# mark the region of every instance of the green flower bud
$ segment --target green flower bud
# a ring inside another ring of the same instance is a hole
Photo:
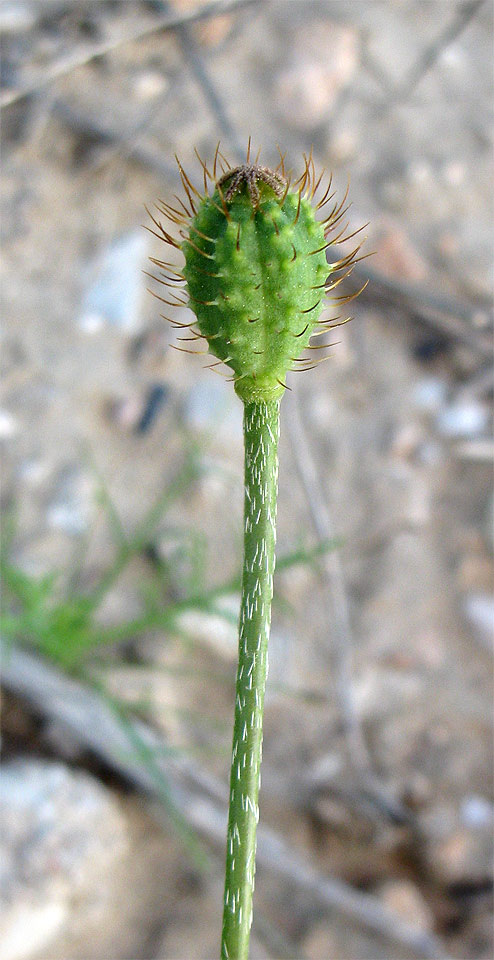
[[[189,305],[198,321],[189,325],[192,335],[186,339],[204,338],[212,354],[231,369],[236,392],[244,402],[278,399],[284,391],[287,371],[308,369],[314,364],[310,357],[302,356],[307,349],[322,349],[310,344],[311,338],[326,332],[340,323],[320,320],[326,292],[337,284],[342,277],[326,286],[327,278],[337,271],[351,272],[360,246],[335,263],[328,264],[325,251],[329,245],[349,239],[340,228],[345,213],[346,193],[342,203],[335,203],[322,221],[315,214],[332,201],[331,180],[317,205],[311,204],[323,178],[316,180],[312,158],[306,158],[304,174],[292,185],[285,173],[283,159],[275,171],[248,161],[239,167],[225,169],[220,179],[216,179],[217,151],[212,175],[203,161],[204,195],[195,189],[179,162],[179,168],[188,203],[179,200],[181,210],[162,203],[157,208],[180,227],[180,243],[167,233],[160,222],[152,217],[160,236],[183,252],[186,261],[182,271],[166,279],[175,291],[179,280],[184,279],[188,301],[163,301],[173,305]],[[338,227],[340,234],[328,242],[328,235]],[[160,266],[167,267],[165,262],[153,261]]]

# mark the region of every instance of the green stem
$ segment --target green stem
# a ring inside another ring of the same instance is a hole
[[[268,642],[270,626],[275,555],[279,420],[280,400],[247,402],[244,409],[245,472],[244,530],[244,551],[239,636],[239,655],[236,688],[233,745],[231,767],[223,925],[221,953],[222,960],[247,960],[252,913],[261,757],[264,697],[268,663]]]

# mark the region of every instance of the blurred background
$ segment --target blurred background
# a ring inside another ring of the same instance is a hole
[[[202,175],[193,148],[210,162],[218,141],[232,163],[244,159],[249,134],[264,163],[278,162],[277,143],[298,176],[312,144],[317,169],[332,170],[340,199],[350,178],[350,227],[369,222],[365,251],[375,254],[359,264],[344,291],[350,294],[370,278],[326,364],[291,380],[282,408],[278,554],[267,701],[252,959],[349,960],[492,956],[492,791],[493,513],[490,418],[493,394],[491,257],[492,241],[492,4],[459,0],[5,0],[0,4],[3,156],[1,181],[3,333],[0,432],[3,467],[3,700],[1,960],[195,960],[216,957],[220,932],[226,800],[233,704],[242,514],[242,407],[226,381],[203,367],[209,360],[169,349],[176,335],[160,314],[174,314],[146,292],[149,255],[167,259],[165,247],[143,229],[146,205],[181,194],[175,152],[199,187]]]

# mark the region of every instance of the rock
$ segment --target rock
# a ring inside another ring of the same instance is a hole
[[[302,947],[304,960],[351,960],[368,960],[378,956],[385,960],[389,960],[389,955],[382,952],[382,943],[379,945],[372,935],[356,929],[354,925],[337,921],[339,920],[334,916],[329,919],[321,920],[311,927],[309,932],[302,942]],[[396,953],[392,960],[398,960]]]
[[[136,390],[124,396],[117,397],[113,396],[109,396],[104,399],[103,406],[103,413],[106,420],[112,425],[125,432],[130,433],[135,431],[142,417],[143,411],[143,404],[141,396]]]
[[[466,616],[475,629],[480,641],[490,650],[494,652],[494,595],[485,593],[469,593],[464,597],[463,604],[463,608]]]
[[[480,795],[473,794],[463,797],[458,806],[451,803],[438,805],[424,816],[422,824],[423,835],[426,840],[426,856],[432,875],[442,884],[447,887],[459,884],[481,884],[492,879],[493,861],[493,842],[494,806],[485,798]]]
[[[392,441],[391,452],[393,456],[408,462],[413,460],[417,454],[422,443],[424,435],[423,431],[417,423],[412,422],[408,422],[397,429],[397,431]]]
[[[485,462],[491,464],[494,459],[494,439],[486,438],[475,439],[455,444],[454,451],[456,457],[467,461],[480,463]]]
[[[33,457],[21,461],[18,470],[18,476],[20,481],[33,489],[40,487],[50,476],[52,472],[52,464],[45,459]]]
[[[438,377],[426,377],[417,382],[413,391],[413,400],[415,405],[421,410],[427,413],[435,413],[440,409],[446,398],[448,386],[445,380]]]
[[[385,906],[404,921],[423,930],[430,931],[433,925],[433,917],[419,890],[412,882],[404,880],[390,880],[380,888],[380,898]]]
[[[67,921],[67,910],[63,904],[54,901],[48,904],[42,904],[32,903],[27,906],[14,904],[7,919],[0,922],[0,930],[2,938],[2,945],[0,949],[0,957],[4,960],[21,960],[39,952],[50,944],[62,930]]]
[[[316,30],[313,23],[298,30],[295,59],[292,65],[278,74],[274,94],[279,112],[287,124],[308,131],[321,122],[333,107],[342,90],[350,83],[358,63],[358,34],[348,27],[326,22],[318,24]]]
[[[147,249],[147,240],[143,230],[129,232],[114,240],[97,260],[92,269],[93,276],[86,291],[79,319],[79,326],[87,333],[97,333],[105,322],[109,323],[125,334],[133,334],[140,332],[142,325],[141,308],[141,299],[144,289],[142,269]]]
[[[88,917],[104,916],[112,868],[127,853],[127,838],[124,818],[108,790],[88,774],[74,771],[59,763],[28,759],[4,763],[0,785],[1,833],[0,840],[3,851],[1,873],[3,900],[0,916],[0,960],[23,960],[42,950],[47,951],[54,938],[70,927],[72,910],[84,911]]]
[[[356,680],[354,684],[355,705],[361,718],[382,717],[391,715],[397,711],[401,712],[411,705],[420,693],[421,685],[420,679],[416,674],[402,670],[393,670],[375,666],[368,669],[364,675]]]
[[[234,20],[231,15],[227,14],[223,16],[216,16],[200,21],[194,26],[201,46],[208,48],[213,48],[218,47],[226,40],[234,22]]]
[[[460,590],[476,592],[481,591],[489,592],[494,586],[494,560],[484,552],[480,553],[471,553],[464,556],[459,564],[458,573],[458,581]]]
[[[230,384],[216,377],[212,376],[208,373],[207,377],[203,377],[195,381],[188,394],[185,403],[184,415],[187,425],[191,428],[202,432],[214,430],[215,439],[226,440],[229,444],[233,439],[240,443],[242,439],[242,406],[235,396]]]
[[[358,153],[359,145],[359,140],[358,131],[352,127],[345,127],[339,131],[335,132],[331,139],[329,146],[331,156],[337,164],[341,164],[348,163],[354,160]]]
[[[492,829],[494,826],[494,804],[481,795],[471,795],[464,798],[460,808],[460,818],[463,825],[471,829]]]
[[[133,84],[134,93],[137,99],[141,101],[146,101],[165,94],[169,86],[168,80],[162,73],[155,70],[146,70],[139,73],[135,78]]]
[[[133,432],[137,434],[143,434],[148,432],[154,424],[166,401],[168,392],[167,388],[164,384],[156,382],[148,386],[145,391],[133,391],[124,396],[108,396],[103,403],[104,418],[125,432]]]
[[[454,438],[467,438],[483,433],[489,423],[489,412],[485,405],[475,400],[459,401],[444,408],[439,415],[437,422],[438,429],[444,436]]]
[[[329,921],[323,921],[315,925],[303,942],[303,956],[309,960],[327,960],[328,957],[334,957],[339,956],[339,942],[335,935],[334,925]]]
[[[374,268],[382,271],[388,276],[416,282],[423,281],[428,273],[428,267],[413,244],[411,238],[403,228],[394,223],[388,223],[378,239],[374,241],[377,245],[373,261]]]
[[[440,172],[443,179],[448,185],[457,188],[463,184],[467,175],[467,170],[464,163],[456,161],[451,161],[445,164],[444,164]]]
[[[0,412],[0,440],[6,440],[15,437],[19,431],[19,424],[15,417],[8,411],[2,409]]]
[[[29,30],[34,26],[36,19],[34,5],[20,2],[17,0],[14,2],[8,2],[3,4],[0,8],[0,32],[4,34],[17,34]]]
[[[76,536],[84,533],[88,526],[94,509],[94,498],[93,481],[88,474],[83,472],[78,465],[68,464],[62,468],[54,482],[54,495],[47,509],[47,523],[53,529],[60,530],[71,536]]]
[[[480,835],[480,831],[475,833],[464,828],[459,827],[443,842],[436,847],[433,859],[440,877],[449,885],[465,883],[469,884],[481,883],[492,876],[492,860],[489,854],[490,843],[487,838]]]
[[[230,623],[221,616],[203,611],[193,609],[186,611],[177,618],[177,623],[180,629],[189,635],[193,640],[204,644],[227,661],[236,661],[238,650],[238,643],[237,628],[234,624]]]

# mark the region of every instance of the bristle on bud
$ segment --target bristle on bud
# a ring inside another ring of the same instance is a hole
[[[252,163],[250,137],[244,165],[232,166],[217,145],[211,169],[195,150],[201,169],[202,191],[198,190],[177,158],[178,167],[185,198],[175,196],[173,204],[161,200],[156,204],[157,216],[148,211],[152,222],[151,233],[185,255],[185,265],[179,270],[172,262],[151,258],[160,271],[157,282],[170,288],[172,300],[153,294],[171,307],[189,307],[198,318],[190,325],[171,320],[176,328],[190,327],[192,339],[205,338],[208,352],[219,358],[209,367],[225,364],[230,368],[237,393],[245,401],[279,397],[286,387],[285,376],[289,370],[308,370],[323,360],[302,356],[305,350],[323,350],[334,344],[312,345],[311,339],[351,319],[319,320],[326,295],[348,277],[359,260],[362,243],[334,262],[327,263],[326,249],[354,238],[363,228],[347,233],[349,222],[344,223],[349,187],[340,202],[335,201],[331,175],[324,185],[324,170],[317,177],[312,152],[304,156],[304,169],[296,181],[285,168],[285,156],[278,147],[280,160],[275,170],[259,165],[259,153]],[[339,307],[358,296],[365,286],[350,296],[333,296]],[[167,231],[159,217],[171,223],[178,237]],[[182,289],[189,299],[181,300],[175,293]]]

